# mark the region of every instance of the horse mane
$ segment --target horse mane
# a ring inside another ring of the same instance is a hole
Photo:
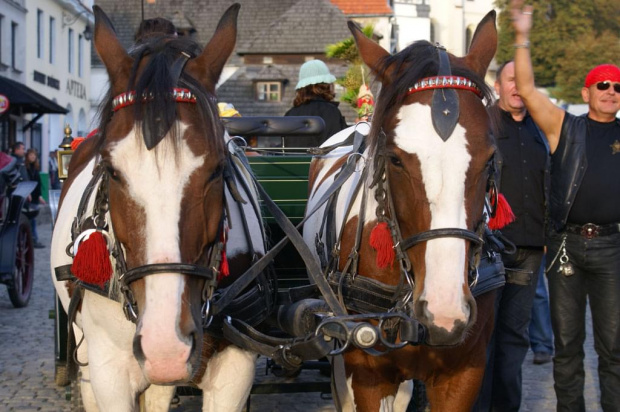
[[[381,63],[378,71],[379,77],[386,78],[389,70],[396,74],[390,83],[383,87],[379,96],[373,117],[375,119],[384,119],[391,110],[402,105],[407,96],[408,89],[422,78],[436,76],[439,69],[439,60],[436,46],[425,40],[421,40],[413,43],[397,54],[387,56]],[[481,91],[488,105],[494,101],[492,90],[486,83],[482,77],[465,66],[459,65],[451,59],[451,67],[452,75],[465,77],[473,81]],[[375,149],[381,144],[385,144],[381,140],[383,126],[380,122],[374,121],[369,136],[369,147]]]
[[[143,136],[147,133],[154,132],[160,135],[170,132],[175,153],[181,138],[176,127],[172,127],[177,117],[177,103],[172,100],[170,94],[173,88],[177,87],[189,89],[196,97],[197,110],[201,123],[209,126],[203,133],[211,150],[220,155],[225,152],[224,129],[218,115],[215,96],[207,91],[201,83],[183,71],[178,80],[172,77],[171,68],[176,59],[184,52],[193,58],[200,54],[201,50],[197,43],[186,37],[176,37],[168,35],[155,35],[144,39],[129,50],[129,55],[134,59],[126,91],[135,91],[137,97],[145,93],[154,98],[144,101],[138,97],[132,107],[124,109],[134,111],[134,121],[141,124],[140,132]],[[104,143],[108,125],[114,114],[112,102],[114,95],[110,86],[98,110],[99,128],[97,149],[101,149]],[[143,58],[149,58],[141,73],[137,73]]]

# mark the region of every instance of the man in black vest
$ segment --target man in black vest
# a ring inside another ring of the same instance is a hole
[[[604,411],[618,411],[620,403],[620,178],[620,122],[616,117],[620,108],[620,68],[610,64],[600,65],[591,70],[586,77],[581,93],[589,108],[587,115],[573,116],[555,105],[535,87],[529,47],[529,34],[532,24],[532,6],[522,8],[523,0],[512,0],[511,4],[515,41],[515,58],[517,87],[528,110],[547,137],[552,157],[548,244],[548,275],[552,324],[555,338],[554,379],[559,411],[585,411],[584,388],[583,344],[585,339],[585,315],[587,300],[591,307],[595,346],[599,359],[598,369],[601,393],[601,405]]]
[[[499,119],[499,129],[496,135],[496,141],[499,151],[498,165],[501,172],[499,190],[505,196],[515,215],[516,220],[503,228],[501,233],[518,247],[514,254],[501,254],[506,270],[506,285],[498,292],[496,304],[495,329],[487,351],[488,358],[483,385],[474,411],[487,411],[518,412],[521,403],[522,385],[521,368],[529,347],[529,337],[528,330],[539,271],[544,252],[544,223],[546,191],[548,176],[548,151],[546,141],[525,108],[515,85],[514,62],[508,61],[498,68],[495,89],[499,97],[498,102],[491,109]]]

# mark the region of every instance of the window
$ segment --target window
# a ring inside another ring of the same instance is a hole
[[[15,70],[17,70],[17,32],[18,24],[14,22],[12,22],[11,27],[11,67]]]
[[[257,82],[257,101],[268,101],[277,102],[281,100],[281,82]]]
[[[50,16],[49,23],[49,63],[54,65],[55,61],[55,41],[56,43],[55,34],[56,31],[55,26],[55,18],[51,17]]]
[[[83,36],[79,34],[78,39],[78,59],[77,66],[78,64],[77,70],[78,68],[78,76],[81,77],[83,76]]]
[[[44,12],[39,9],[37,11],[37,57],[39,58],[43,58],[44,54],[43,47],[44,40],[43,13]]]
[[[69,28],[68,31],[68,71],[69,73],[73,73],[73,64],[74,56],[73,58],[74,50],[73,33],[73,29]]]

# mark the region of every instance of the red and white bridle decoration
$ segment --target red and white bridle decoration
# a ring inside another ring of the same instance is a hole
[[[412,94],[416,92],[425,90],[449,88],[467,90],[475,93],[481,100],[483,97],[481,90],[470,80],[466,78],[458,76],[436,76],[434,77],[430,77],[424,78],[414,84],[413,86],[408,89],[408,95]]]
[[[136,98],[136,91],[130,91],[119,94],[112,100],[113,111],[117,111],[134,103]],[[177,102],[192,103],[196,103],[196,97],[189,89],[181,88],[173,88],[171,94],[172,99]],[[142,101],[147,101],[155,97],[146,92],[142,95]]]

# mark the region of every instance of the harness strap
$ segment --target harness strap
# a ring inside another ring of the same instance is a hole
[[[77,351],[78,347],[76,343],[75,334],[73,326],[77,316],[78,309],[83,299],[83,289],[78,286],[71,297],[68,309],[67,318],[67,351],[66,355],[67,363],[67,372],[68,378],[72,381],[77,379],[78,368]],[[86,366],[84,365],[78,365],[81,366]]]
[[[186,263],[158,263],[156,264],[149,264],[136,267],[119,276],[119,280],[128,285],[135,281],[143,278],[148,275],[159,273],[175,272],[187,275],[202,277],[208,282],[212,282],[215,287],[216,281],[213,269],[198,265]]]
[[[271,358],[277,363],[286,369],[295,369],[299,368],[304,360],[320,359],[325,356],[332,350],[330,343],[326,342],[322,334],[305,339],[293,338],[277,338],[266,335],[258,331],[242,321],[235,319],[227,318],[223,325],[223,333],[225,338],[239,347],[244,348]]]
[[[223,291],[213,305],[215,314],[220,312],[265,269],[292,238],[296,239],[295,245],[298,251],[304,250],[306,253],[299,253],[309,269],[310,274],[317,284],[321,283],[320,291],[325,291],[326,300],[335,314],[342,315],[344,311],[326,282],[315,260],[300,234],[298,230],[305,222],[311,216],[327,202],[333,193],[339,189],[355,170],[355,162],[350,162],[341,172],[314,207],[295,228],[277,206],[269,197],[260,184],[256,182],[257,189],[275,219],[287,236],[281,240],[243,274],[230,286]],[[361,153],[363,149],[364,135],[356,131],[353,153]]]
[[[377,313],[390,312],[394,306],[394,303],[405,296],[405,291],[397,286],[389,285],[368,277],[349,273],[337,272],[330,274],[329,280],[330,286],[341,294],[348,310],[359,313]]]
[[[466,229],[458,228],[442,228],[438,229],[433,229],[419,233],[401,241],[401,246],[404,251],[419,243],[438,238],[451,237],[460,238],[471,241],[477,245],[482,245],[484,242],[483,238],[476,233]]]

